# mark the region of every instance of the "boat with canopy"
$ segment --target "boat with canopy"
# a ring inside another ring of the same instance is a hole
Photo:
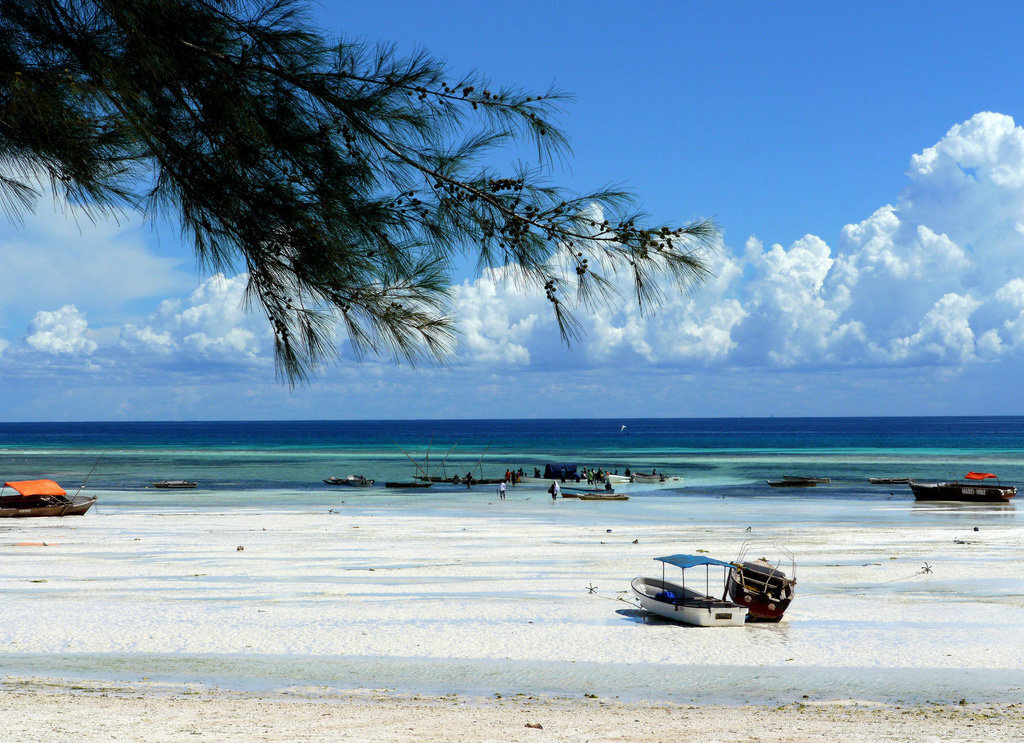
[[[911,480],[909,485],[917,501],[953,501],[998,503],[1007,502],[1016,495],[1016,486],[986,483],[990,479],[998,479],[996,474],[970,471],[966,474],[963,481],[953,481],[930,483],[921,483]]]
[[[740,626],[745,623],[748,611],[746,607],[712,596],[710,589],[710,569],[717,566],[729,571],[733,569],[733,564],[701,555],[676,554],[653,559],[662,563],[662,578],[638,577],[631,582],[632,590],[645,610],[658,616],[682,623],[698,626]],[[699,592],[699,583],[691,580],[689,588],[686,584],[686,570],[705,566],[705,592]],[[681,568],[680,583],[669,582],[665,577],[665,565]]]
[[[97,501],[96,496],[68,496],[67,492],[55,481],[47,479],[22,481],[7,481],[0,490],[0,518],[82,515]],[[15,492],[7,495],[7,488],[11,488]]]

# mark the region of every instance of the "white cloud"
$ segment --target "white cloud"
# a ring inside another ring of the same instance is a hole
[[[265,363],[271,354],[272,339],[265,319],[244,311],[244,298],[248,277],[245,273],[229,278],[219,273],[204,282],[186,299],[166,300],[142,323],[124,325],[120,340],[121,347],[135,354],[163,357],[181,357],[197,361],[210,360],[235,363]]]
[[[631,362],[690,366],[721,363],[792,368],[858,364],[902,365],[927,363],[957,365],[1024,353],[1024,130],[1006,115],[981,113],[952,128],[940,142],[911,157],[908,186],[894,203],[882,206],[861,222],[847,225],[834,249],[816,235],[807,235],[788,247],[748,240],[741,255],[716,258],[716,277],[691,297],[666,290],[666,304],[653,316],[640,316],[625,279],[618,285],[624,299],[611,312],[578,313],[586,336],[573,359],[597,365]],[[461,286],[455,309],[467,332],[463,352],[468,359],[485,363],[536,364],[539,348],[548,351],[558,344],[549,306],[538,293],[524,293],[501,282],[501,273]]]
[[[54,355],[87,355],[96,350],[98,344],[86,337],[87,323],[85,318],[74,305],[65,305],[55,312],[38,311],[30,324],[29,333],[25,340],[28,345],[36,351]]]
[[[627,276],[609,277],[622,296],[605,311],[576,310],[584,335],[570,350],[564,347],[544,292],[519,285],[510,272],[498,269],[453,288],[453,310],[459,324],[458,366],[492,371],[660,366],[675,370],[703,367],[794,369],[859,366],[889,367],[928,364],[950,367],[1024,356],[1024,130],[1006,116],[984,112],[950,129],[942,140],[911,158],[906,189],[862,220],[845,226],[834,246],[812,234],[785,246],[749,238],[741,250],[712,257],[715,276],[692,295],[662,284],[665,301],[655,314],[640,314]],[[121,326],[117,345],[109,343],[107,329],[88,330],[78,304],[36,316],[25,342],[26,346],[53,354],[94,355],[128,370],[149,364],[267,366],[272,363],[272,336],[265,319],[242,308],[247,275],[210,277],[187,297],[166,300],[145,319]],[[89,272],[82,280],[96,283],[96,304],[110,292],[115,302],[159,290],[144,277],[174,268],[136,249],[131,235],[104,225],[74,264],[85,266],[90,249],[99,256],[97,272],[113,274],[116,280]],[[0,257],[23,255],[0,241]],[[47,268],[31,271],[25,284],[40,280]],[[120,261],[129,266],[120,276],[110,263]],[[20,349],[0,343],[5,358]],[[359,374],[370,377],[373,364],[363,364]],[[31,286],[20,295],[28,302]]]

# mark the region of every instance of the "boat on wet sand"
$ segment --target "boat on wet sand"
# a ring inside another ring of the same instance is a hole
[[[992,473],[972,472],[967,473],[963,481],[951,481],[931,483],[921,483],[911,480],[909,485],[917,501],[943,501],[986,502],[990,503],[1007,502],[1016,495],[1016,487],[1002,484],[986,484],[985,480],[998,478]]]
[[[736,603],[711,596],[709,571],[712,566],[719,566],[729,570],[733,568],[733,564],[708,557],[696,555],[677,554],[653,559],[662,562],[662,578],[638,577],[631,582],[631,588],[644,610],[670,620],[697,626],[740,626],[745,623],[748,612],[747,608]],[[693,587],[697,584],[691,580],[690,587],[686,586],[685,574],[688,569],[705,566],[705,589],[703,593]],[[669,582],[664,577],[666,564],[681,568],[680,583]]]
[[[98,500],[95,496],[68,496],[65,490],[56,482],[46,479],[38,480],[5,482],[0,492],[0,518],[38,517],[82,515]],[[12,488],[17,494],[5,495],[8,487]]]
[[[734,602],[748,609],[747,622],[779,622],[792,601],[795,593],[796,577],[795,558],[791,551],[778,547],[774,547],[782,556],[774,563],[765,557],[751,559],[752,548],[750,542],[745,542],[728,575],[726,583],[726,595]],[[787,562],[788,576],[781,568],[783,561]]]

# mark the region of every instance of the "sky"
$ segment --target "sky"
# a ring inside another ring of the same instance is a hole
[[[599,313],[578,313],[587,335],[570,347],[563,345],[543,295],[526,294],[498,272],[453,276],[458,346],[445,366],[397,365],[381,359],[342,359],[294,390],[275,378],[270,329],[242,302],[246,276],[205,273],[174,230],[131,214],[95,221],[45,197],[22,225],[0,219],[0,420],[118,420],[676,417],[1024,414],[1024,44],[1024,6],[1002,3],[793,3],[431,2],[324,3],[309,6],[313,21],[335,37],[394,43],[400,51],[425,50],[445,60],[454,77],[476,70],[496,83],[542,92],[553,86],[574,96],[558,119],[572,145],[572,156],[550,176],[578,193],[616,184],[633,192],[653,221],[679,224],[710,216],[723,227],[724,250],[713,258],[714,277],[688,295],[669,290],[658,313],[642,316],[628,301]]]

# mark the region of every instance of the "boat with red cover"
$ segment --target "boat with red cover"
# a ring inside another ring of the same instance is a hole
[[[5,482],[0,492],[0,518],[82,515],[97,501],[96,496],[68,496],[66,491],[57,483],[47,479]],[[12,488],[17,494],[5,495],[7,487]]]
[[[1012,485],[1006,485],[986,483],[985,480],[999,480],[991,472],[970,472],[961,480],[954,480],[947,482],[918,482],[910,481],[910,489],[917,500],[961,500],[975,504],[999,504],[999,502],[1008,502],[1017,492],[1017,488]]]
[[[971,472],[967,473],[963,481],[952,481],[932,483],[919,483],[912,480],[909,485],[917,501],[945,501],[986,502],[990,503],[1007,502],[1016,495],[1016,486],[985,483],[988,479],[999,479],[992,473]]]

